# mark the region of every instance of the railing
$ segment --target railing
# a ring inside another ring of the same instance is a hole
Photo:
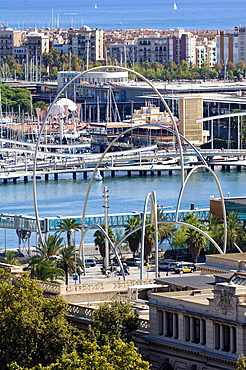
[[[36,221],[34,217],[6,214],[0,214],[0,228],[13,229],[21,229],[27,231],[36,232]],[[79,223],[81,223],[81,216],[65,216],[61,218],[54,217],[41,218],[40,221],[41,227],[41,231],[45,233],[50,232],[54,232],[59,229],[59,225],[62,219],[69,218],[76,220]],[[141,212],[130,212],[128,213],[112,214],[108,216],[108,220],[109,226],[114,227],[121,227],[125,226],[126,222],[132,217],[136,217],[141,218]],[[198,215],[202,220],[206,220],[210,211],[208,207],[204,209],[186,210],[181,210],[179,213],[179,218],[181,219],[185,217],[188,213],[193,213]],[[85,218],[85,227],[96,224],[101,225],[104,223],[104,215],[87,215]],[[167,210],[160,207],[164,214],[167,218],[167,220],[173,221],[175,220],[176,210]]]
[[[116,281],[106,281],[94,283],[73,284],[65,286],[64,285],[60,286],[60,294],[63,296],[71,294],[76,294],[99,292],[108,292],[127,291],[129,287],[136,285],[145,285],[153,283],[155,281],[152,279],[146,279],[142,280],[138,280]],[[153,286],[154,288],[154,283]]]
[[[114,292],[121,291],[127,291],[129,287],[136,285],[147,285],[152,283],[155,281],[152,279],[145,279],[141,280],[137,280],[117,281],[106,281],[94,283],[73,284],[69,285],[60,285],[52,283],[44,282],[39,281],[41,286],[44,290],[44,292],[54,294],[65,296],[71,294],[78,294],[98,292],[106,292],[110,291]],[[154,288],[154,283],[153,286]]]
[[[95,308],[91,307],[80,306],[72,304],[69,304],[67,308],[67,315],[77,317],[75,318],[80,319],[88,322],[89,321],[90,322],[94,312]],[[149,320],[140,318],[138,321],[138,325],[137,330],[148,332],[149,330]]]

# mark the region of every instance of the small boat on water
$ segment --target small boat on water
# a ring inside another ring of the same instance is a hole
[[[96,3],[94,7],[96,10],[98,7]]]
[[[94,179],[97,181],[101,181],[103,178],[99,170],[97,170],[96,175],[95,173]]]
[[[176,10],[177,10],[177,4],[175,2],[173,5],[173,9]]]

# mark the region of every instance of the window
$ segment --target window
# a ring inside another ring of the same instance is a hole
[[[236,353],[237,349],[236,336],[236,328],[234,327],[232,327],[231,330],[232,341],[231,342],[232,346],[231,351],[232,353]]]
[[[193,342],[196,343],[200,343],[200,319],[197,318],[193,318]]]
[[[190,341],[190,318],[189,316],[185,316],[184,318],[185,322],[185,341]]]
[[[226,325],[224,325],[222,326],[223,334],[224,344],[222,349],[227,352],[231,351],[230,350],[230,326]]]
[[[163,335],[163,312],[164,311],[160,310],[158,312],[158,333],[159,335]]]
[[[214,327],[214,331],[215,343],[215,349],[220,349],[220,325],[216,323]]]
[[[173,314],[169,312],[166,312],[166,336],[169,337],[173,337]]]
[[[179,338],[179,321],[178,321],[179,319],[178,314],[175,313],[174,316],[174,338],[177,339]]]

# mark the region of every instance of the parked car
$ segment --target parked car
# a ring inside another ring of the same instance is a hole
[[[124,261],[128,266],[139,266],[141,262],[140,258],[129,258]]]
[[[85,261],[85,267],[92,267],[96,266],[96,260],[93,258],[86,258]]]
[[[162,261],[164,262],[160,262],[160,264],[158,266],[159,271],[170,271],[179,266],[178,263],[177,263],[173,261]]]
[[[179,266],[174,268],[174,272],[178,274],[178,272],[179,274],[182,269],[183,273],[191,273],[195,271],[195,266],[193,265],[181,265]]]

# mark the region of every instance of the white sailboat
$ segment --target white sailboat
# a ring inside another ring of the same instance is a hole
[[[175,2],[173,5],[173,9],[176,10],[177,10],[177,4]]]
[[[100,172],[100,170],[97,170],[97,171],[94,177],[94,180],[99,181],[101,181],[103,178]]]
[[[98,7],[96,3],[94,7],[96,10]]]

